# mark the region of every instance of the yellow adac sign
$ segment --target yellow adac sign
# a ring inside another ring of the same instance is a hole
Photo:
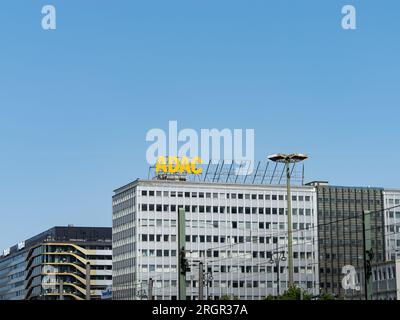
[[[190,161],[188,157],[184,157],[180,160],[177,156],[168,156],[168,162],[164,156],[158,156],[156,164],[156,173],[179,173],[181,174],[185,172],[188,174],[195,174],[197,175],[202,173],[202,168],[195,165],[203,163],[202,162],[200,157],[195,157]]]

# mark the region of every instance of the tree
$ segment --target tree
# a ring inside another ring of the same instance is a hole
[[[326,293],[324,293],[319,296],[319,300],[335,300],[335,298],[332,294]]]
[[[239,300],[237,296],[225,295],[223,295],[220,300]]]
[[[282,295],[278,296],[274,296],[270,295],[265,298],[265,300],[302,300],[300,299],[307,300],[311,300],[312,296],[306,291],[296,286],[292,286],[287,289]]]

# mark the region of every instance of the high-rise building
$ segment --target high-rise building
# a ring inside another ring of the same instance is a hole
[[[269,295],[277,295],[278,271],[280,278],[279,285],[281,294],[287,287],[287,210],[286,187],[281,185],[242,184],[155,180],[137,180],[114,191],[113,203],[113,299],[147,299],[148,280],[154,280],[154,299],[176,299],[178,294],[177,282],[178,275],[177,214],[179,208],[185,209],[186,253],[191,269],[186,276],[187,299],[198,299],[198,265],[200,261],[204,263],[206,286],[204,295],[212,299],[220,299],[225,296],[236,297],[243,300],[262,299]],[[292,186],[294,283],[313,294],[319,294],[316,200],[315,188],[307,186]],[[283,252],[286,256],[286,261],[281,261],[279,269],[271,261],[277,252]]]
[[[385,222],[386,259],[389,260],[393,260],[397,259],[400,248],[400,189],[385,189],[383,192],[385,212],[384,216]]]
[[[111,228],[91,227],[79,227],[70,226],[66,227],[54,227],[42,233],[5,250],[0,258],[0,300],[11,300],[34,299],[56,300],[60,299],[69,300],[100,299],[102,291],[112,284],[112,235]]]
[[[320,282],[321,291],[346,298],[361,297],[362,293],[351,290],[345,290],[341,284],[344,276],[342,272],[344,266],[352,266],[359,272],[364,266],[363,214],[370,210],[371,224],[370,229],[372,241],[372,248],[374,256],[372,263],[377,264],[385,261],[384,205],[383,194],[383,189],[379,188],[346,187],[336,186],[331,186],[326,182],[313,182],[309,184],[315,186],[317,194],[318,223]],[[357,282],[361,284],[360,291],[364,290],[363,282],[359,278]]]

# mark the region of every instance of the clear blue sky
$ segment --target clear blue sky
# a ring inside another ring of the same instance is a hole
[[[145,134],[151,128],[167,128],[168,120],[178,120],[180,128],[255,128],[256,158],[262,160],[268,153],[294,151],[308,152],[310,158],[306,167],[306,179],[325,179],[334,184],[348,185],[400,187],[399,158],[400,76],[400,2],[396,0],[335,1],[307,0],[302,1],[230,0],[109,1],[91,0],[46,1],[3,0],[0,7],[0,248],[6,247],[55,225],[111,225],[111,198],[113,189],[147,174]],[[57,30],[48,32],[41,30],[41,6],[53,3],[57,9]],[[357,9],[357,31],[346,31],[341,28],[341,6],[352,3]]]

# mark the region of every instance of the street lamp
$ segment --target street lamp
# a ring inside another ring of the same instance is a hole
[[[284,163],[286,168],[287,200],[287,212],[288,234],[288,255],[289,283],[289,287],[293,287],[294,283],[293,270],[293,262],[292,239],[292,219],[291,198],[290,181],[291,175],[290,168],[290,164],[300,162],[308,159],[308,156],[303,154],[276,154],[268,156],[268,160],[279,163]]]
[[[209,300],[209,286],[212,285],[213,277],[211,272],[207,272],[205,275],[205,279],[203,280],[205,280],[206,288],[206,300]]]
[[[278,241],[277,243],[277,251],[276,251],[272,253],[272,257],[269,263],[275,265],[275,267],[277,270],[277,295],[279,298],[280,292],[280,264],[281,260],[282,262],[286,261],[285,252],[286,251],[278,251]]]

